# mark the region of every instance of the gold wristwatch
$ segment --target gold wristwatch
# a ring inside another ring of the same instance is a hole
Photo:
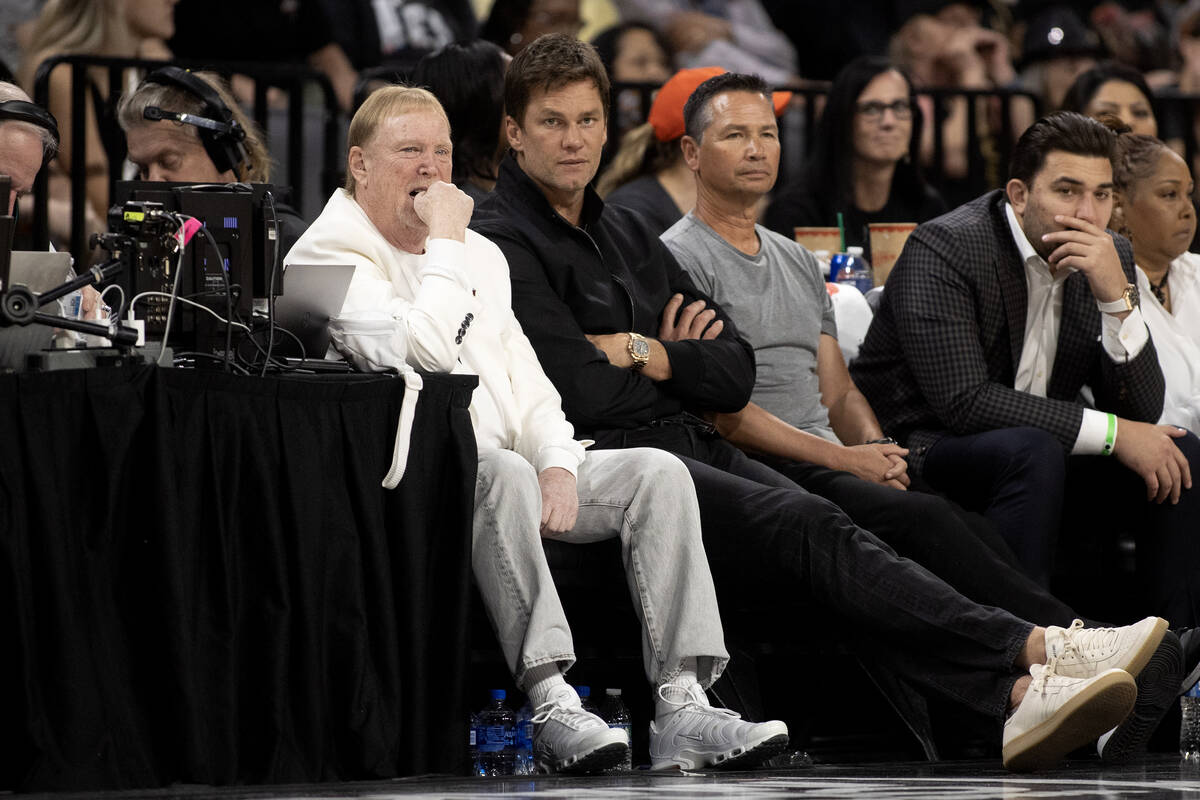
[[[1109,302],[1101,302],[1097,301],[1097,307],[1102,313],[1115,314],[1131,311],[1139,306],[1139,292],[1136,284],[1127,284],[1125,291],[1119,299]]]
[[[627,335],[629,338],[627,345],[627,350],[633,362],[631,368],[636,371],[640,371],[648,363],[650,356],[650,348],[645,338],[638,333],[628,332]]]

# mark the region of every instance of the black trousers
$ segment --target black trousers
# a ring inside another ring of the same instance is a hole
[[[809,491],[834,503],[855,523],[895,549],[898,554],[919,563],[969,599],[982,604],[1000,607],[1021,618],[1043,625],[1069,626],[1079,614],[1023,572],[1011,550],[990,521],[936,495],[915,491],[904,492],[864,480],[852,474],[807,463],[762,457],[758,459]]]
[[[766,465],[751,460],[727,442],[696,427],[671,423],[625,432],[614,443],[623,446],[656,446],[679,455],[691,473],[699,500],[705,546],[719,597],[725,603],[770,592],[789,597],[804,596],[852,628],[847,638],[872,641],[872,655],[893,666],[904,678],[1000,720],[1007,710],[1010,691],[1019,674],[1013,666],[1034,625],[1005,611],[971,602],[919,564],[897,556],[891,548],[852,522],[835,504],[809,493]],[[794,635],[803,636],[804,624],[794,627]]]
[[[979,510],[996,524],[1031,575],[1045,585],[1053,572],[1055,552],[1069,552],[1080,543],[1077,536],[1096,538],[1123,531],[1133,532],[1136,537],[1138,598],[1144,611],[1166,617],[1173,626],[1195,626],[1200,620],[1200,442],[1193,433],[1174,441],[1188,459],[1196,486],[1182,493],[1179,504],[1147,502],[1144,481],[1111,456],[1068,456],[1055,438],[1041,429],[1028,427],[1001,429],[980,434],[943,438],[929,448],[922,474],[929,484],[969,509]],[[1131,592],[1133,587],[1112,587],[1117,592]]]

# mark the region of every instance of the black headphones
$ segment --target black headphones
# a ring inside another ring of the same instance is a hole
[[[142,116],[148,120],[171,120],[196,127],[202,144],[218,172],[233,171],[236,177],[241,178],[248,159],[247,153],[243,143],[246,133],[229,108],[209,84],[185,70],[174,66],[165,66],[151,72],[143,79],[143,84],[148,83],[181,88],[205,103],[200,116],[186,113],[168,111],[155,106],[146,107]]]
[[[15,121],[29,123],[46,130],[52,135],[55,152],[59,146],[59,135],[57,121],[51,113],[37,105],[30,102],[15,100],[0,102],[0,121]],[[53,151],[48,152],[43,147],[43,167],[52,155]]]

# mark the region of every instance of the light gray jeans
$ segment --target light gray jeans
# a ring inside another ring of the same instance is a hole
[[[663,450],[637,448],[590,452],[577,474],[579,513],[574,529],[551,537],[564,542],[589,543],[619,536],[627,581],[641,627],[645,674],[656,685],[672,681],[686,658],[696,657],[698,678],[706,687],[719,676],[728,660],[712,579],[702,544],[697,498],[689,473],[678,459]],[[527,669],[555,661],[565,671],[575,660],[571,633],[545,559],[540,535],[541,495],[535,468],[521,456],[509,450],[480,449],[475,497],[472,567],[501,649],[519,687]]]

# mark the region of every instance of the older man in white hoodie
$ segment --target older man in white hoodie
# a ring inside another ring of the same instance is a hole
[[[674,456],[650,448],[586,454],[562,412],[559,399],[511,311],[508,265],[496,245],[467,229],[474,203],[450,183],[451,149],[449,123],[435,96],[421,89],[390,87],[372,93],[350,123],[346,188],[336,191],[319,217],[288,254],[288,263],[353,264],[356,268],[341,315],[379,336],[340,339],[353,357],[434,371],[478,374],[480,382],[470,406],[479,452],[473,532],[473,570],[503,651],[518,685],[528,694],[535,709],[534,756],[541,771],[593,771],[621,762],[629,745],[626,735],[584,710],[562,673],[575,661],[571,635],[542,551],[540,536],[570,542],[590,542],[619,536],[634,607],[641,623],[645,671],[658,692],[650,745],[654,767],[696,768],[757,762],[787,745],[787,728],[782,722],[746,723],[730,712],[710,706],[704,692],[728,662],[711,578],[701,543],[697,500],[688,472]]]

